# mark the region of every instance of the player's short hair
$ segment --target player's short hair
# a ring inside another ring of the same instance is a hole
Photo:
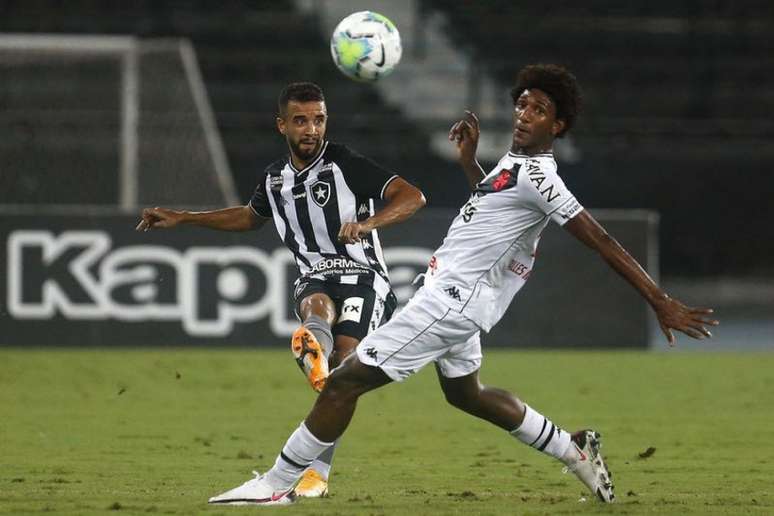
[[[561,137],[573,127],[581,108],[582,98],[580,89],[576,77],[563,66],[552,64],[534,64],[523,67],[518,74],[516,82],[510,93],[515,105],[519,97],[525,90],[534,88],[542,91],[551,97],[556,107],[556,118],[565,121],[565,126],[556,137]]]
[[[325,102],[322,89],[317,84],[310,82],[295,82],[289,84],[283,88],[278,98],[278,112],[281,117],[285,115],[287,106],[290,101],[304,102],[315,101]]]

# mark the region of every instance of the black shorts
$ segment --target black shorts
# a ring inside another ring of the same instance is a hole
[[[324,293],[332,299],[336,307],[337,319],[332,328],[333,336],[340,335],[353,337],[359,341],[379,326],[389,321],[397,305],[397,299],[391,290],[384,299],[371,287],[366,285],[357,285],[334,283],[312,278],[307,279],[301,278],[294,291],[295,303],[295,310],[297,317],[301,320],[300,311],[301,301],[309,295],[317,293]]]

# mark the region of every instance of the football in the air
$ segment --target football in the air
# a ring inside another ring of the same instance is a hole
[[[355,80],[367,82],[375,81],[391,73],[400,60],[402,52],[400,36],[396,27],[386,16],[370,11],[362,11],[351,14],[343,19],[336,27],[331,38],[331,52],[336,65],[342,73]]]

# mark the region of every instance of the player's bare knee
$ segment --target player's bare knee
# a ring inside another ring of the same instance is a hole
[[[355,374],[342,365],[332,372],[326,381],[326,386],[323,392],[326,396],[330,397],[334,402],[338,401],[349,400],[353,398],[357,398],[363,391],[362,385]]]
[[[359,342],[356,338],[343,335],[338,335],[335,340],[334,347],[334,352],[331,356],[329,362],[331,369],[338,367],[355,349]]]
[[[454,407],[464,411],[469,412],[477,407],[481,389],[480,386],[467,386],[463,389],[444,389],[445,400]]]
[[[340,401],[344,403],[350,402],[365,393],[391,381],[382,371],[377,368],[361,363],[356,354],[352,353],[343,363],[332,372],[328,378],[323,393],[330,397],[332,402]]]
[[[323,293],[315,293],[306,297],[301,301],[300,310],[302,318],[305,319],[313,315],[316,315],[326,320],[331,324],[335,320],[336,310],[335,305],[329,296]]]

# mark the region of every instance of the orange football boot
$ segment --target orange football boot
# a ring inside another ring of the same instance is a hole
[[[327,360],[323,351],[322,347],[311,332],[303,326],[300,326],[293,334],[291,342],[291,349],[297,363],[303,372],[307,377],[310,384],[315,391],[320,392],[323,388],[329,374],[329,369]]]

